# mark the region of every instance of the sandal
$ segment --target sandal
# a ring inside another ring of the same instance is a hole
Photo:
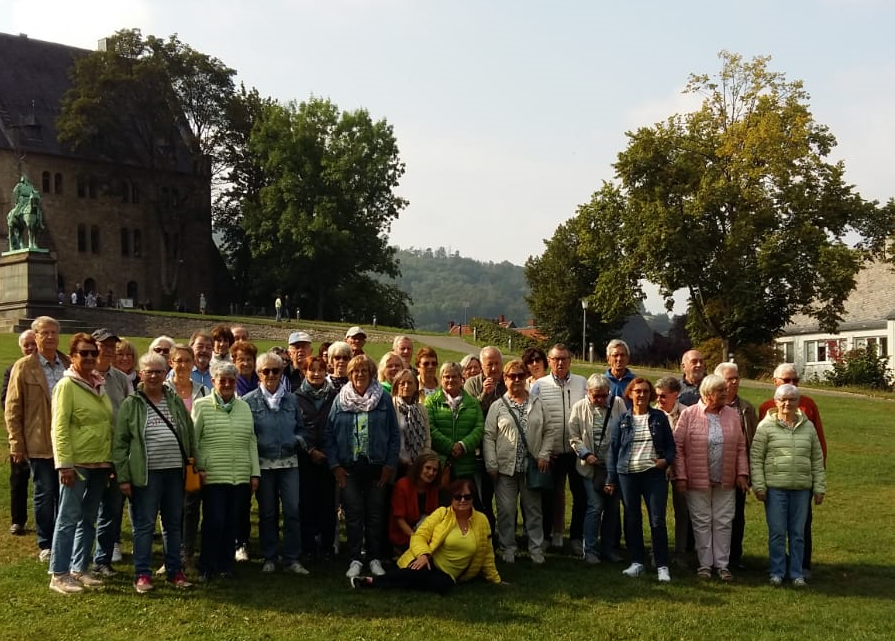
[[[697,574],[697,578],[701,580],[709,580],[711,577],[711,569],[709,568],[703,567],[698,569]]]
[[[724,582],[734,582],[734,577],[732,573],[729,569],[725,568],[718,569],[718,575],[720,579]]]

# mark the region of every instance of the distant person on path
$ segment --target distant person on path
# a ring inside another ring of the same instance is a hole
[[[278,295],[275,300],[275,319],[277,323],[281,322],[282,318],[283,303],[281,297]]]
[[[199,300],[199,312],[201,315],[205,315],[207,310],[207,301],[204,293],[200,293]]]

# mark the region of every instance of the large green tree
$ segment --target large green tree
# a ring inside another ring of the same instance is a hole
[[[721,51],[721,70],[716,76],[692,75],[685,91],[705,97],[699,110],[672,116],[665,122],[626,133],[630,142],[614,164],[628,203],[617,214],[614,251],[600,254],[603,269],[617,272],[622,281],[635,266],[644,278],[659,285],[665,297],[682,288],[689,292],[691,337],[698,339],[716,337],[724,341],[724,353],[737,344],[767,342],[797,313],[809,314],[830,332],[836,328],[862,262],[882,248],[892,229],[891,209],[864,200],[844,179],[844,164],[827,160],[836,142],[827,127],[814,121],[803,85],[769,69],[767,56],[745,61],[738,55]],[[612,305],[612,292],[596,291],[601,306]],[[856,231],[862,240],[856,247],[846,244],[846,234]]]
[[[253,263],[257,265],[254,289],[271,297],[277,292],[295,292],[304,316],[332,319],[349,318],[370,322],[375,314],[381,323],[408,324],[407,295],[392,286],[372,285],[371,274],[399,275],[394,248],[387,244],[390,226],[408,202],[394,192],[404,171],[393,129],[385,120],[373,121],[366,110],[342,111],[329,100],[314,98],[298,104],[268,104],[252,129],[247,150],[263,173],[256,206],[243,209],[241,225],[249,240]]]

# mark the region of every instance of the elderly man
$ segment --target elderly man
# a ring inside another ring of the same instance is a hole
[[[672,556],[673,562],[680,567],[684,568],[688,567],[687,555],[695,552],[695,541],[687,501],[686,492],[679,490],[673,482],[671,488],[675,527],[675,541]],[[666,376],[659,379],[655,384],[657,395],[656,407],[665,413],[673,431],[684,406],[679,401],[681,390],[681,382],[676,377]],[[674,470],[672,465],[668,472],[669,479],[674,481]]]
[[[308,357],[312,355],[312,341],[311,337],[308,333],[301,331],[297,331],[290,334],[288,340],[288,350],[289,364],[287,377],[286,379],[292,391],[297,392],[300,388],[304,378],[304,362]]]
[[[814,425],[822,449],[824,464],[825,466],[827,455],[827,448],[820,413],[816,403],[809,397],[800,392],[799,403],[799,408]],[[777,366],[773,374],[773,380],[775,387],[785,384],[798,385],[800,378],[794,363],[784,363]],[[813,518],[812,505],[810,501],[804,534],[805,544],[803,563],[806,578],[810,578],[812,551],[812,544],[811,529]],[[769,410],[775,408],[775,402],[772,397],[761,404],[758,413],[758,420],[762,420]]]
[[[367,337],[365,332],[359,326],[352,326],[346,333],[345,341],[351,346],[352,357],[364,354],[364,347]]]
[[[190,345],[193,350],[194,356],[194,365],[190,374],[190,378],[197,383],[205,386],[207,390],[212,390],[212,380],[210,370],[210,363],[213,352],[213,339],[211,334],[204,330],[198,330],[192,334],[190,341]]]
[[[491,405],[505,394],[507,389],[503,379],[503,359],[502,354],[498,348],[493,346],[486,346],[480,352],[480,360],[482,364],[482,373],[472,377],[465,381],[464,386],[465,391],[477,399],[481,407],[483,416],[487,417]],[[476,472],[475,479],[483,506],[483,510],[491,525],[493,531],[495,531],[495,516],[493,508],[494,488],[492,477],[485,472],[485,464],[479,449],[476,454]]]
[[[110,577],[116,574],[111,565],[122,560],[120,545],[122,514],[124,499],[117,482],[109,482],[103,493],[97,518],[96,535],[96,548],[92,573],[104,577]],[[114,419],[122,402],[130,393],[132,389],[130,382],[125,374],[113,366],[116,345],[121,339],[107,328],[100,328],[91,334],[97,342],[99,353],[95,371],[104,377],[105,391],[111,401]],[[153,349],[167,360],[173,340],[167,337],[160,337],[153,341]]]
[[[628,367],[630,360],[630,351],[626,342],[620,339],[613,339],[608,344],[606,350],[607,362],[609,366],[605,374],[610,383],[610,392],[613,397],[624,398],[624,392],[628,384],[634,380],[635,376]]]
[[[700,399],[699,386],[706,374],[706,369],[705,360],[702,354],[698,350],[692,349],[683,354],[681,364],[683,376],[681,380],[681,392],[678,400],[682,405],[687,406],[696,404]]]
[[[727,395],[728,405],[736,411],[739,417],[741,428],[746,440],[747,456],[748,456],[756,429],[758,421],[756,410],[752,404],[738,395],[740,380],[737,363],[729,362],[719,363],[713,373],[724,378],[727,384]],[[731,547],[729,560],[730,566],[742,568],[743,541],[745,528],[745,506],[747,492],[737,487],[735,497],[735,511],[732,526]]]
[[[19,536],[24,534],[27,516],[28,485],[30,477],[30,467],[27,461],[17,462],[10,456],[10,498],[11,519],[10,534]],[[18,340],[18,345],[23,356],[29,356],[37,350],[37,345],[34,330],[28,329],[21,333]],[[12,364],[5,370],[2,391],[2,402],[5,406],[12,368]]]
[[[51,436],[51,408],[52,390],[61,379],[70,362],[68,357],[58,351],[59,335],[59,323],[51,317],[41,315],[32,322],[37,348],[35,352],[16,361],[12,368],[5,406],[5,419],[9,437],[10,454],[14,463],[26,462],[30,464],[34,487],[33,506],[40,560],[49,561],[59,497],[59,479],[55,467]]]
[[[546,408],[557,437],[553,449],[553,475],[555,486],[555,492],[542,491],[543,514],[545,534],[544,539],[550,541],[554,547],[561,547],[563,542],[562,535],[565,519],[565,486],[567,477],[572,497],[572,515],[569,530],[572,555],[584,558],[583,527],[587,506],[587,497],[582,477],[576,470],[577,456],[571,446],[568,423],[572,406],[586,397],[587,383],[585,378],[570,372],[571,356],[565,344],[557,343],[549,351],[548,358],[551,374],[539,379],[532,385],[531,394],[540,397]]]
[[[394,338],[392,347],[392,351],[398,354],[402,360],[404,369],[414,369],[413,360],[414,356],[413,351],[413,342],[408,336],[400,335]]]
[[[234,338],[234,342],[243,341],[249,341],[249,336],[248,332],[245,327],[238,325],[234,325],[231,329]]]

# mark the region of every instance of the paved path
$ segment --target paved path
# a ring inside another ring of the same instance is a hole
[[[465,354],[478,354],[481,349],[477,346],[473,345],[458,337],[449,336],[423,335],[407,334],[416,343],[422,343],[431,346],[437,350],[441,349],[448,350]]]

